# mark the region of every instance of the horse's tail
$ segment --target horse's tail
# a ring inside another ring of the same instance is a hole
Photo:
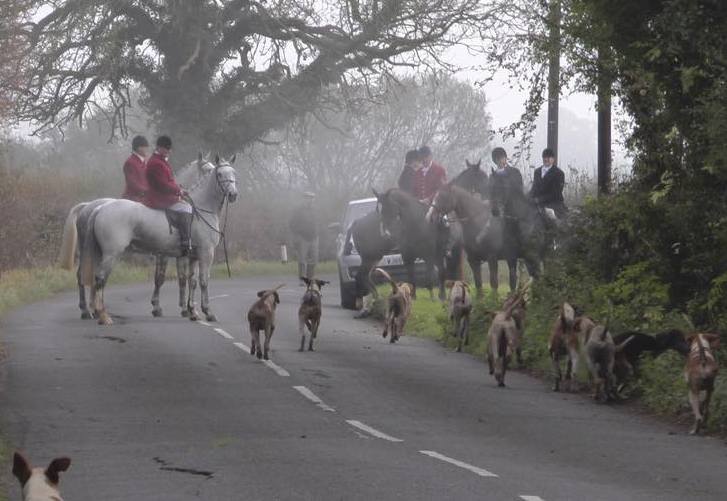
[[[374,271],[378,272],[380,274],[391,284],[392,288],[392,293],[396,294],[398,291],[398,285],[393,279],[386,271],[381,268],[376,267]]]
[[[65,269],[71,270],[74,266],[78,241],[77,220],[79,212],[88,204],[85,202],[76,205],[70,210],[65,222],[62,237],[61,249],[58,261],[60,266]]]
[[[89,218],[86,237],[83,242],[84,247],[81,255],[82,257],[80,265],[81,269],[81,281],[84,286],[92,287],[95,282],[95,269],[100,259],[101,250],[96,237],[95,228],[96,217],[99,212],[99,208],[94,210]]]

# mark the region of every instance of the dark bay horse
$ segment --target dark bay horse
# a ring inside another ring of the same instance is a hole
[[[498,260],[503,259],[507,261],[509,269],[509,284],[512,291],[516,291],[517,279],[517,261],[519,257],[525,261],[529,274],[534,278],[539,277],[539,269],[546,245],[545,233],[542,218],[536,206],[522,194],[513,193],[508,196],[512,211],[506,215],[492,216],[490,201],[483,201],[466,190],[451,183],[438,190],[427,218],[454,212],[463,229],[463,239],[468,261],[472,270],[478,295],[482,290],[481,262],[488,262],[490,274],[490,285],[495,292],[499,287],[498,272]]]
[[[377,296],[377,291],[370,274],[374,268],[385,255],[392,252],[395,245],[391,238],[387,238],[384,234],[380,213],[374,210],[368,214],[354,221],[351,225],[347,233],[344,252],[350,254],[352,250],[351,243],[354,245],[361,259],[361,264],[355,276],[356,292],[356,297],[362,297],[371,292]]]
[[[470,163],[469,160],[465,160],[466,168],[452,180],[452,184],[462,188],[474,195],[479,195],[482,200],[489,198],[489,186],[487,173],[481,169],[481,159],[476,163]]]
[[[425,261],[427,273],[427,281],[425,285],[433,299],[433,286],[432,281],[435,265],[438,271],[440,301],[445,299],[445,272],[444,259],[447,247],[448,233],[438,222],[430,222],[427,217],[428,206],[424,204],[409,194],[397,188],[392,188],[382,194],[373,189],[380,205],[381,223],[385,234],[391,236],[400,252],[407,271],[409,282],[412,286],[412,297],[416,299],[416,285],[415,260],[419,258]]]

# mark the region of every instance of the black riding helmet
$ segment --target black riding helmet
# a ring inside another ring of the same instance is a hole
[[[493,163],[498,164],[497,160],[502,157],[507,157],[507,154],[504,148],[500,147],[497,147],[492,150],[492,155],[491,155]]]

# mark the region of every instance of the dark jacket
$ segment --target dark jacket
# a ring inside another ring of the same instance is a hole
[[[519,170],[511,166],[507,166],[503,169],[494,170],[490,178],[490,198],[493,203],[493,212],[497,213],[499,207],[504,206],[507,214],[507,201],[509,200],[511,192],[516,190],[523,191],[523,181],[522,176]]]
[[[533,183],[530,192],[530,197],[539,205],[553,209],[559,218],[565,210],[563,192],[565,181],[565,176],[563,171],[555,165],[548,170],[547,174],[543,178],[542,171],[543,167],[538,167],[534,173]]]
[[[175,181],[171,167],[164,156],[156,151],[147,162],[147,179],[149,186],[149,190],[147,196],[148,206],[157,209],[165,209],[173,205],[180,200],[181,193],[181,189]]]
[[[409,166],[405,166],[399,178],[398,183],[398,187],[403,191],[413,196],[416,196],[415,180],[416,172],[413,168]]]
[[[314,208],[309,204],[305,203],[296,207],[290,219],[289,224],[290,231],[296,236],[302,238],[306,241],[314,241],[318,236],[318,228],[316,212]]]

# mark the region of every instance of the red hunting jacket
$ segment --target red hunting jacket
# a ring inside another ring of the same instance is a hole
[[[423,168],[415,172],[414,179],[414,192],[416,197],[420,200],[427,200],[431,201],[437,192],[446,182],[447,173],[443,166],[433,161],[425,175]]]
[[[146,203],[146,196],[149,189],[146,172],[146,162],[133,152],[130,157],[125,162],[123,166],[123,171],[125,176],[126,186],[121,198],[132,200],[141,203]]]
[[[165,209],[179,201],[181,194],[181,189],[176,182],[171,168],[165,157],[156,151],[147,162],[147,178],[149,186],[149,191],[147,197],[147,205],[152,208],[159,209]]]

